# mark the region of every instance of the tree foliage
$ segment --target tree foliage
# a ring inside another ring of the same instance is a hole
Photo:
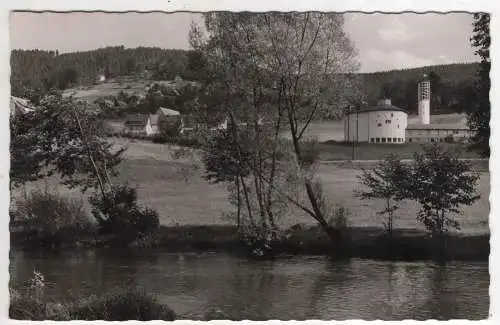
[[[306,130],[313,119],[319,118],[323,112],[341,110],[331,103],[331,98],[345,99],[354,77],[352,73],[356,67],[354,48],[343,30],[343,19],[341,15],[316,13],[271,13],[261,14],[239,13],[210,13],[205,15],[205,28],[208,38],[195,26],[191,32],[191,42],[195,50],[203,54],[205,65],[205,90],[215,99],[206,109],[228,118],[230,134],[234,142],[241,146],[239,134],[243,128],[250,131],[250,138],[248,143],[250,179],[253,184],[251,193],[256,196],[257,207],[254,212],[260,217],[262,226],[273,221],[272,206],[280,206],[271,199],[276,195],[299,207],[320,223],[328,231],[330,227],[320,205],[320,198],[315,191],[314,164],[314,150],[306,150],[301,141]],[[310,207],[303,204],[291,193],[286,193],[293,188],[280,185],[280,178],[287,174],[280,168],[292,169],[300,185],[305,187]],[[284,129],[291,130],[292,140],[285,145],[278,134]],[[234,166],[241,166],[241,156],[236,157],[239,162]],[[284,151],[287,158],[279,159]],[[241,183],[245,184],[246,179],[240,179]]]
[[[460,159],[458,152],[443,149],[437,144],[424,147],[424,152],[414,154],[414,166],[407,175],[406,197],[419,203],[421,208],[416,219],[423,223],[427,229],[440,236],[450,228],[460,229],[457,221],[451,218],[450,213],[460,214],[462,205],[471,205],[481,197],[477,193],[477,182],[479,178],[479,174],[473,170],[469,162]]]
[[[403,190],[408,187],[408,167],[404,165],[398,157],[394,155],[390,155],[385,159],[378,163],[376,167],[370,170],[363,169],[362,174],[358,176],[360,183],[367,188],[355,192],[357,196],[364,200],[369,199],[384,200],[384,208],[376,214],[385,215],[386,219],[383,224],[389,236],[392,236],[395,213],[399,208],[398,202],[404,199],[407,193]]]
[[[472,90],[468,94],[467,109],[468,120],[467,120],[469,127],[476,132],[471,140],[471,149],[477,149],[483,157],[489,157],[490,153],[490,148],[489,144],[490,132],[491,106],[489,98],[489,94],[491,85],[490,76],[489,77],[491,66],[489,50],[490,44],[490,15],[483,13],[474,14],[473,35],[471,39],[472,45],[476,50],[475,52],[481,59],[480,66],[477,79]]]
[[[42,99],[34,111],[16,116],[11,120],[11,166],[10,175],[12,185],[17,186],[25,182],[54,174],[60,174],[63,184],[73,187],[80,186],[83,191],[91,188],[104,190],[105,183],[110,183],[110,177],[117,175],[116,167],[121,161],[121,156],[125,148],[114,148],[104,135],[104,123],[98,112],[89,109],[85,103],[76,103],[70,98],[64,98],[58,93],[52,93]]]
[[[136,189],[124,185],[122,186],[114,186],[113,191],[105,198],[100,195],[94,195],[89,199],[92,206],[92,214],[98,222],[101,234],[110,234],[119,235],[120,243],[129,243],[139,238],[147,235],[151,233],[159,227],[159,215],[155,210],[141,207],[137,201],[137,193]]]

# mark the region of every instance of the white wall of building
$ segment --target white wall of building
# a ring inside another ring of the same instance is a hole
[[[418,110],[419,122],[422,124],[429,124],[430,122],[430,102],[429,98],[424,100],[420,100],[418,103]]]
[[[430,124],[430,101],[431,95],[430,80],[423,80],[418,85],[418,110],[419,120],[421,124]]]
[[[377,143],[377,137],[381,143],[393,142],[400,143],[405,143],[405,130],[407,126],[407,113],[400,111],[374,111],[370,112],[369,135],[370,137],[369,142]]]
[[[351,142],[357,141],[361,142],[384,143],[405,143],[405,130],[407,126],[407,113],[397,110],[381,110],[379,111],[370,111],[351,114],[346,117],[344,123],[344,130],[345,140]]]

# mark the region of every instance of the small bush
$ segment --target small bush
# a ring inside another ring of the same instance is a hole
[[[454,143],[455,141],[454,137],[451,135],[449,135],[445,137],[444,140],[447,143]]]
[[[56,192],[50,191],[47,186],[44,190],[35,190],[25,196],[17,205],[17,210],[11,216],[15,216],[14,223],[23,231],[34,233],[38,239],[58,238],[62,240],[72,240],[78,235],[83,234],[87,234],[93,231],[93,227],[85,211],[82,200],[66,198]]]
[[[117,186],[114,190],[113,195],[105,201],[101,195],[97,194],[90,198],[90,202],[93,206],[92,213],[99,224],[101,234],[110,234],[117,235],[121,242],[130,243],[155,231],[159,226],[159,214],[154,210],[139,206],[137,202],[137,190],[126,186]]]
[[[152,142],[158,144],[163,144],[167,143],[167,139],[163,136],[159,135],[154,135],[151,139]]]
[[[130,320],[147,321],[155,320],[174,321],[176,317],[175,312],[167,306],[161,304],[153,297],[148,295],[141,291],[127,292],[115,294],[111,294],[101,297],[94,296],[84,301],[74,305],[71,311],[71,320],[87,320],[126,321]]]

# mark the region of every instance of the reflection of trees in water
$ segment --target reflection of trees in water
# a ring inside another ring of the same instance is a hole
[[[454,302],[450,298],[450,293],[447,289],[448,273],[447,265],[435,265],[430,273],[428,277],[428,295],[425,303],[422,307],[426,314],[416,316],[420,319],[435,319],[444,320],[453,318],[454,312]]]
[[[323,270],[313,281],[311,288],[308,307],[305,319],[313,319],[334,320],[336,319],[335,315],[330,316],[325,314],[325,309],[320,306],[321,301],[325,299],[330,303],[332,296],[326,296],[327,289],[331,289],[330,292],[335,292],[340,295],[342,295],[349,281],[349,262],[343,261],[340,262],[336,261],[328,261],[324,265]],[[342,300],[338,296],[336,299]]]
[[[316,278],[322,273],[323,261],[319,264],[317,260],[310,261],[303,259],[297,260],[285,260],[269,262],[240,261],[232,265],[234,268],[230,270],[231,275],[216,284],[211,285],[209,294],[211,298],[206,305],[207,310],[213,310],[218,309],[226,313],[234,319],[242,320],[246,319],[257,320],[280,319],[284,320],[316,318],[314,311],[310,313],[311,290],[319,294],[321,285]]]
[[[210,289],[215,289],[210,294],[211,298],[207,305],[208,309],[220,309],[235,319],[265,320],[272,315],[277,315],[274,311],[279,304],[286,303],[280,300],[288,298],[283,293],[287,288],[288,282],[286,277],[282,275],[278,275],[274,273],[274,265],[270,262],[248,262],[237,264],[235,269],[230,270],[233,275],[216,284]]]

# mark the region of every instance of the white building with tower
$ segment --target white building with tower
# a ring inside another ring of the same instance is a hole
[[[359,142],[401,144],[407,142],[442,142],[450,140],[455,141],[463,141],[471,137],[472,133],[466,126],[464,122],[453,124],[430,124],[430,115],[431,85],[427,74],[423,78],[418,84],[418,110],[417,123],[412,124],[408,124],[408,113],[403,109],[392,105],[390,99],[379,100],[375,106],[364,108],[359,108],[349,111],[346,115],[344,121],[344,137],[345,141],[354,143]]]
[[[407,112],[400,108],[392,105],[390,99],[384,99],[378,101],[375,106],[353,110],[347,113],[344,122],[344,128],[345,140],[349,142],[391,143],[401,144],[405,142],[405,130],[407,126]]]
[[[425,143],[430,142],[461,141],[465,141],[472,136],[473,132],[467,127],[464,119],[459,123],[447,124],[430,123],[430,112],[431,90],[431,85],[430,80],[425,73],[418,85],[418,123],[409,124],[406,129],[406,137],[408,142],[420,142]]]
[[[418,84],[418,114],[419,120],[421,124],[430,124],[430,101],[431,95],[430,80],[425,73],[423,78]]]

